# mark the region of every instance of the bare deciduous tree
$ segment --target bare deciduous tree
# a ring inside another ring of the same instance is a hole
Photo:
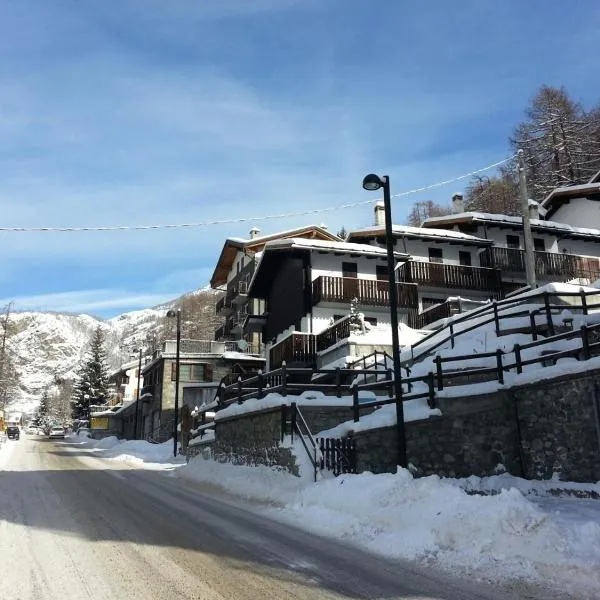
[[[555,187],[587,182],[600,168],[600,109],[596,107],[587,113],[581,104],[569,97],[564,87],[556,88],[542,85],[526,112],[527,120],[517,126],[510,141],[514,150],[524,149],[528,169],[529,191],[540,201]]]
[[[487,177],[475,176],[465,190],[465,210],[469,211],[513,215],[519,215],[521,212],[517,179],[514,168],[506,167],[501,168],[498,176]]]
[[[450,206],[439,204],[430,200],[416,202],[412,207],[408,215],[406,224],[415,227],[420,227],[423,222],[428,219],[434,217],[445,216],[452,213]]]

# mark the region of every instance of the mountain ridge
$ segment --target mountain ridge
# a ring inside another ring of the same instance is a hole
[[[107,361],[110,370],[116,368],[131,357],[134,350],[145,345],[149,336],[157,335],[164,321],[166,311],[194,298],[206,299],[204,311],[213,306],[218,291],[205,287],[184,294],[154,307],[133,310],[105,319],[84,313],[73,313],[57,311],[11,311],[9,319],[11,331],[7,344],[19,374],[19,389],[7,403],[7,410],[30,413],[35,410],[45,389],[51,388],[57,378],[74,380],[79,363],[85,352],[93,331],[100,325],[106,336]]]

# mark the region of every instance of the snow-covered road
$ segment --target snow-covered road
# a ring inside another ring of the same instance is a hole
[[[64,442],[52,442],[43,438],[25,437],[0,452],[0,582],[3,596],[24,600],[115,599],[267,599],[368,598],[426,600],[533,598],[531,594],[508,595],[471,582],[461,582],[411,564],[386,560],[333,540],[324,539],[269,519],[193,482],[174,476],[172,472],[134,469],[128,464],[90,457],[90,452]]]

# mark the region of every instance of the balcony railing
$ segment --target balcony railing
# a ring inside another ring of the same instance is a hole
[[[284,361],[291,366],[298,366],[299,364],[314,367],[317,351],[316,336],[312,334],[307,334],[295,332],[272,347],[270,351],[270,368],[275,369],[280,367]]]
[[[336,302],[349,304],[354,298],[358,299],[359,304],[370,306],[389,306],[389,283],[385,281],[343,277],[321,276],[313,281],[313,305],[322,302]],[[398,283],[398,307],[415,308],[418,304],[417,286],[412,283]]]
[[[498,294],[501,290],[501,275],[499,270],[492,268],[488,268],[429,262],[410,261],[402,265],[398,270],[398,277],[401,282],[415,283],[423,286],[486,291]]]
[[[331,326],[320,333],[316,335],[316,345],[317,351],[322,351],[334,345],[340,340],[349,338],[350,334],[350,330],[351,316],[347,316],[337,321]]]
[[[541,278],[549,278],[557,280],[567,280],[576,278],[597,279],[600,275],[600,263],[597,258],[568,254],[535,251],[535,267],[536,275]],[[524,250],[509,248],[492,247],[485,250],[480,256],[481,266],[492,267],[507,272],[525,273],[525,254]]]
[[[217,315],[221,315],[225,316],[229,314],[233,311],[232,304],[232,297],[228,294],[226,294],[218,300],[215,307],[215,312]]]
[[[243,332],[244,325],[248,314],[246,311],[237,311],[231,318],[231,333],[235,334],[239,334]]]

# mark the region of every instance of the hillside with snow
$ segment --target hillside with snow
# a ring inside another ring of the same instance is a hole
[[[214,306],[214,290],[200,289],[156,307],[129,312],[104,320],[85,314],[69,314],[50,312],[14,312],[10,314],[11,334],[7,343],[13,354],[20,377],[20,388],[15,397],[9,400],[8,409],[27,413],[34,411],[45,388],[53,384],[57,378],[70,379],[74,378],[80,361],[85,353],[95,327],[101,326],[106,336],[106,344],[109,368],[115,368],[129,359],[152,333],[158,330],[167,310],[193,297],[206,296],[208,306]]]

